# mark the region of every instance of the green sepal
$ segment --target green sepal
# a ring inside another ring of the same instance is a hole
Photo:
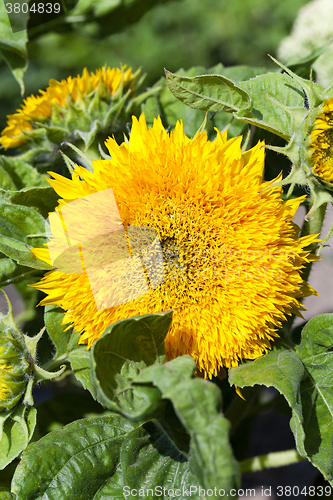
[[[34,363],[33,368],[34,379],[36,383],[46,380],[51,380],[55,378],[60,377],[64,372],[66,368],[66,365],[62,365],[60,369],[58,371],[54,372],[50,372],[41,368],[37,365],[35,364]]]
[[[24,341],[28,351],[32,359],[35,359],[36,356],[37,344],[41,338],[45,330],[45,326],[38,334],[33,337],[27,336],[28,335],[23,335]]]
[[[5,291],[4,290],[0,290],[5,296],[7,304],[8,310],[7,314],[0,313],[0,329],[1,335],[14,340],[17,344],[17,349],[24,349],[25,345],[22,333],[19,329],[14,321],[13,315],[13,311],[11,303]]]
[[[61,366],[59,370],[55,372],[50,372],[38,366],[35,362],[37,351],[37,345],[42,336],[45,331],[46,327],[44,327],[36,336],[32,337],[26,336],[28,335],[23,335],[25,344],[28,352],[30,356],[27,362],[30,366],[31,372],[36,383],[40,382],[44,380],[50,380],[58,377],[63,374],[64,370],[66,369],[66,365]]]
[[[78,129],[84,132],[89,132],[91,129],[92,123],[91,119],[87,113],[82,109],[78,108],[75,104],[70,105],[66,111],[66,127],[71,134],[75,134]]]

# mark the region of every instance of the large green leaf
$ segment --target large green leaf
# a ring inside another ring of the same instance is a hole
[[[214,112],[223,110],[234,114],[236,118],[246,123],[255,125],[287,139],[297,130],[307,114],[306,99],[310,99],[310,95],[319,95],[322,90],[320,86],[313,84],[311,88],[307,82],[296,75],[292,77],[285,73],[270,73],[262,74],[259,68],[254,72],[249,71],[246,67],[224,68],[217,66],[215,70],[220,71],[224,75],[211,74],[192,77],[166,73],[168,86],[171,91],[180,101],[193,108],[201,110]],[[244,80],[246,76],[250,76],[250,80]],[[312,104],[317,105],[317,101]]]
[[[231,80],[221,75],[202,75],[194,77],[188,77],[174,74],[166,70],[167,84],[172,93],[185,104],[195,109],[215,112],[219,111],[236,112],[243,112],[252,108],[252,101],[250,96],[244,89],[237,85]]]
[[[64,315],[64,311],[60,307],[53,305],[46,305],[45,308],[44,318],[46,329],[56,349],[51,363],[57,366],[68,360],[75,376],[82,384],[84,388],[89,390],[93,397],[96,397],[94,387],[92,383],[90,372],[90,351],[87,351],[86,345],[78,345],[80,334],[71,329],[67,330],[68,325],[62,325]]]
[[[2,2],[0,2],[0,49],[3,56],[20,86],[22,96],[24,93],[24,88],[23,77],[28,65],[27,52],[26,45],[28,40],[26,30],[15,33],[14,34],[6,12],[5,1]]]
[[[302,88],[296,80],[284,73],[268,73],[256,77],[247,81],[241,82],[241,86],[250,94],[253,100],[253,107],[251,111],[245,113],[237,112],[235,116],[241,120],[272,132],[286,139],[290,138],[307,114],[307,110],[304,105],[305,101],[305,95]]]
[[[11,157],[0,155],[0,188],[8,190],[19,190],[26,187],[34,187],[39,186],[50,187],[45,178],[45,177],[41,174],[27,162],[23,160],[20,156],[16,157]]]
[[[198,479],[203,488],[216,488],[228,491],[238,485],[240,481],[240,472],[238,464],[235,460],[229,440],[229,434],[230,422],[222,415],[222,402],[221,393],[217,386],[209,381],[194,377],[193,373],[196,366],[194,360],[189,356],[182,356],[162,365],[153,365],[143,370],[135,379],[134,383],[153,384],[161,391],[163,399],[169,399],[173,404],[175,411],[191,438],[189,460],[191,469]]]
[[[47,498],[51,500],[101,500],[132,498],[141,487],[146,489],[145,498],[152,500],[156,497],[155,493],[147,494],[147,490],[158,486],[167,490],[163,496],[166,500],[173,497],[175,489],[180,489],[179,499],[187,498],[183,491],[197,486],[197,481],[189,471],[189,467],[186,457],[177,450],[159,426],[150,423],[138,426],[117,415],[79,420],[58,431],[52,432],[27,448],[13,477],[12,490],[17,496],[17,500],[40,500]],[[138,490],[133,495],[129,492],[134,489]],[[191,498],[199,498],[195,494]]]
[[[185,133],[190,137],[194,136],[202,124],[205,118],[205,111],[191,108],[177,99],[164,83],[164,79],[160,79],[153,87],[158,87],[163,86],[161,90],[150,97],[142,104],[142,110],[145,114],[147,122],[152,125],[154,118],[160,115],[165,126],[173,128],[178,120],[182,120]],[[181,69],[176,72],[178,76],[192,77],[209,73],[221,75],[232,80],[236,83],[256,76],[265,72],[265,68],[253,68],[246,66],[236,66],[227,68],[220,63],[212,68],[207,69],[201,66],[193,67],[187,70]],[[232,118],[229,113],[222,111],[209,117],[205,129],[207,130],[209,138],[215,138],[215,127],[222,130],[229,125],[228,136],[232,137],[240,135],[244,128],[244,124],[236,119],[230,124]]]
[[[302,331],[302,339],[300,345],[295,347],[295,351],[282,346],[274,348],[272,352],[252,362],[248,362],[229,371],[229,382],[241,387],[252,386],[256,384],[276,387],[279,392],[284,395],[292,410],[291,428],[294,434],[298,451],[302,456],[310,460],[323,474],[328,481],[333,485],[333,380],[331,375],[333,370],[333,314],[324,314],[310,320]]]
[[[15,407],[10,411],[5,411],[0,413],[0,469],[4,468],[26,448],[32,436],[36,423],[36,409],[22,404]]]
[[[40,212],[42,216],[46,219],[51,211],[53,212],[58,203],[59,196],[51,186],[46,187],[40,186],[34,187],[27,187],[17,191],[18,190],[13,191],[0,189],[0,198],[5,199],[10,202],[16,204],[34,208]]]
[[[26,207],[10,203],[4,199],[0,199],[0,251],[7,256],[11,258],[21,265],[36,269],[51,269],[51,266],[36,258],[27,246],[41,247],[46,240],[42,235],[45,234],[45,220],[36,210],[30,207]]]
[[[133,388],[131,384],[132,380],[144,367],[164,361],[164,340],[170,327],[173,313],[169,311],[164,313],[149,314],[121,320],[108,327],[100,338],[93,344],[91,359],[91,374],[98,401],[112,411],[116,411],[133,420],[141,421],[152,417],[158,411],[160,404],[160,392],[155,388],[145,386]]]

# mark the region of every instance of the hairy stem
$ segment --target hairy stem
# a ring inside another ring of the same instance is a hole
[[[263,469],[279,467],[288,465],[302,461],[306,460],[299,455],[296,449],[289,450],[278,452],[274,452],[264,455],[254,457],[240,462],[241,473],[250,472],[254,472],[263,470]]]

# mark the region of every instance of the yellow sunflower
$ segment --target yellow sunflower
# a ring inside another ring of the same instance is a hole
[[[316,292],[301,278],[301,269],[315,258],[306,248],[317,239],[315,235],[298,238],[299,229],[291,220],[304,197],[283,202],[281,187],[272,187],[273,182],[263,182],[264,146],[261,142],[245,153],[241,152],[241,136],[227,141],[226,134],[217,133],[217,138],[211,143],[204,132],[191,139],[184,134],[182,123],[177,123],[174,131],[168,135],[159,117],[148,130],[143,114],[139,120],[134,117],[129,141],[119,145],[111,137],[105,142],[112,159],[92,161],[94,172],[78,166],[69,180],[54,172],[49,182],[61,197],[57,211],[50,217],[51,227],[55,237],[47,249],[32,249],[35,256],[49,263],[56,262],[49,249],[57,247],[57,236],[63,226],[76,254],[74,273],[64,266],[47,273],[35,287],[47,294],[40,304],[57,304],[65,310],[63,323],[72,326],[81,333],[80,343],[87,343],[89,347],[100,337],[107,326],[117,321],[134,315],[174,310],[172,326],[165,340],[167,360],[189,353],[207,378],[216,375],[221,367],[236,366],[242,358],[255,359],[266,352],[287,314],[298,314],[302,306],[298,299]],[[135,242],[135,231],[144,228],[150,261],[144,258],[143,245],[136,243],[140,251],[132,254],[144,266],[140,278],[126,262],[131,240]],[[130,285],[136,289],[134,295],[117,297],[117,286],[112,286],[112,279],[126,276],[126,271],[131,275]],[[70,232],[64,223],[71,212],[77,226]],[[90,263],[84,257],[85,242],[79,239],[91,241]],[[146,279],[146,291],[141,288],[143,274]],[[58,251],[66,239],[59,237]],[[117,236],[110,238],[108,231],[114,231]]]
[[[312,167],[315,174],[329,183],[333,183],[333,98],[329,98],[324,105],[315,120],[314,127],[310,136],[310,151],[313,163]]]
[[[126,89],[133,85],[139,73],[132,74],[132,68],[126,69],[125,65],[121,69],[117,68],[104,67],[89,74],[88,69],[84,69],[82,75],[72,78],[71,76],[61,82],[54,80],[50,80],[49,85],[45,91],[41,90],[40,95],[36,96],[32,95],[24,100],[24,102],[20,109],[14,114],[8,116],[7,127],[1,132],[0,143],[5,149],[16,147],[25,143],[29,133],[41,123],[46,123],[50,118],[55,108],[59,116],[59,106],[64,108],[68,107],[69,102],[73,101],[79,103],[83,97],[89,95],[98,89],[102,97],[105,99],[111,98],[121,87]]]

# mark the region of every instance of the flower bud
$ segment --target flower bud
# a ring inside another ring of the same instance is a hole
[[[14,114],[8,116],[7,127],[1,132],[0,143],[5,149],[17,147],[26,152],[25,158],[35,166],[60,160],[58,153],[59,148],[63,142],[70,142],[86,149],[90,147],[96,139],[100,140],[112,135],[126,131],[126,124],[135,107],[134,94],[144,78],[137,82],[140,70],[132,74],[132,68],[127,69],[124,65],[121,69],[104,67],[91,73],[84,69],[82,75],[62,81],[50,80],[49,85],[45,91],[41,90],[38,96],[33,95],[25,99],[20,109]],[[95,146],[97,152],[97,140]]]
[[[0,411],[11,408],[16,404],[23,394],[27,386],[28,378],[26,371],[26,364],[22,360],[22,353],[19,348],[19,344],[10,336],[3,332],[0,332]]]

